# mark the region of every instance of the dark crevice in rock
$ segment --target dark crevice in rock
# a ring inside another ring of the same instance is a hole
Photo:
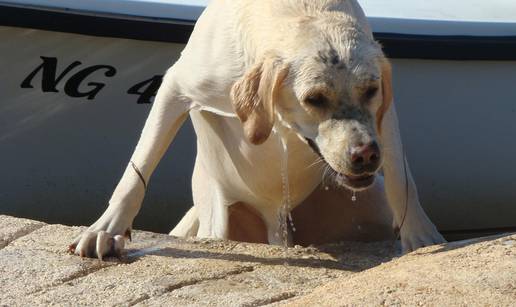
[[[166,290],[163,294],[165,293],[174,291],[182,288],[188,286],[196,284],[207,281],[223,279],[229,276],[237,275],[240,274],[254,271],[255,268],[252,266],[242,266],[230,271],[225,272],[221,274],[214,275],[210,277],[206,278],[194,279],[189,280],[172,285],[166,288]]]
[[[78,272],[72,274],[62,279],[56,281],[50,284],[40,287],[33,291],[28,292],[27,295],[32,295],[42,291],[45,291],[53,288],[58,287],[69,282],[85,277],[102,269],[110,267],[117,263],[110,263],[102,262],[97,266],[89,267],[82,270]]]
[[[0,250],[6,247],[11,243],[18,239],[23,237],[47,225],[48,224],[40,223],[42,224],[38,224],[28,225],[27,227],[20,230],[14,233],[8,237],[3,239],[0,239]]]
[[[60,280],[59,282],[51,286],[57,286],[77,279],[85,277],[102,269],[115,265],[117,263],[113,263],[99,262],[99,265],[90,267],[75,273],[67,277]]]
[[[249,303],[243,304],[242,307],[252,307],[263,306],[280,302],[286,300],[290,299],[296,296],[299,293],[291,292],[286,292],[278,294],[272,297],[256,300]]]
[[[155,298],[174,291],[185,287],[190,286],[204,282],[209,281],[225,279],[226,277],[245,273],[254,271],[256,267],[250,266],[242,266],[229,271],[206,278],[202,278],[192,279],[180,282],[176,284],[171,285],[165,288],[161,293],[157,295],[153,295],[153,298]],[[145,294],[141,297],[127,304],[130,306],[132,306],[142,302],[150,298],[149,296]]]
[[[144,301],[149,299],[151,297],[147,294],[143,294],[142,296],[136,299],[129,302],[128,305],[129,306],[133,306]]]

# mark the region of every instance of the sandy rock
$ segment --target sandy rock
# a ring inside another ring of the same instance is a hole
[[[0,270],[0,306],[200,306],[233,306],[292,305],[296,306],[321,305],[486,305],[509,306],[516,301],[516,234],[458,242],[422,249],[398,259],[395,246],[392,242],[360,243],[342,243],[310,248],[296,247],[287,249],[275,246],[193,238],[181,239],[162,234],[135,231],[121,259],[109,258],[102,261],[69,255],[67,245],[86,228],[47,224],[0,215]]]
[[[0,215],[0,225],[2,226],[0,229],[0,249],[4,247],[14,240],[27,234],[45,225],[44,223],[36,221],[26,219],[10,217],[11,216]]]
[[[443,246],[436,246],[425,248],[349,277],[339,278],[328,284],[318,288],[311,294],[289,302],[288,306],[359,306],[399,305],[407,306],[516,306],[516,235],[506,235],[504,236],[482,238],[451,243]]]

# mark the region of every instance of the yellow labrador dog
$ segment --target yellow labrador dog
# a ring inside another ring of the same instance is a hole
[[[281,174],[282,164],[288,173],[291,210],[306,199],[320,183],[324,172],[330,172],[338,185],[356,191],[367,190],[384,193],[396,226],[402,225],[400,233],[403,250],[407,251],[444,241],[420,206],[415,185],[403,155],[395,109],[392,101],[390,65],[375,40],[363,12],[356,0],[213,0],[201,16],[181,57],[166,74],[131,160],[109,202],[109,206],[102,216],[70,246],[71,251],[81,256],[100,257],[121,251],[143,199],[149,178],[186,117],[190,114],[197,136],[197,156],[192,178],[194,206],[170,234],[181,236],[195,235],[200,237],[225,238],[230,237],[229,216],[236,205],[245,208],[242,218],[250,215],[260,218],[255,227],[263,228],[265,241],[272,244],[281,244],[282,240],[277,235],[281,222],[278,213],[283,202],[285,185]]]

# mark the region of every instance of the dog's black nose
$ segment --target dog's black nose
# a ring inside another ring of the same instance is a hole
[[[359,172],[371,172],[376,171],[379,166],[380,160],[380,150],[378,144],[374,141],[365,145],[355,146],[351,148],[351,165],[354,171]]]

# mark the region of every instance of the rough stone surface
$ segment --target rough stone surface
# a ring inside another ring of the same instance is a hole
[[[516,306],[516,235],[505,235],[503,236],[482,238],[451,243],[443,246],[436,246],[425,248],[352,276],[338,279],[317,289],[309,295],[289,302],[289,306],[307,306],[311,305],[328,306],[356,305],[375,306],[383,305],[426,306]]]
[[[394,244],[390,242],[364,243],[346,243],[306,248],[297,247],[288,249],[265,245],[201,239],[180,239],[160,234],[135,231],[131,242],[121,259],[110,258],[105,261],[81,258],[67,253],[67,245],[86,228],[55,225],[4,216],[0,216],[0,283],[0,306],[46,306],[50,305],[77,306],[81,305],[108,306],[231,306],[292,305],[296,306],[319,305],[482,305],[513,306],[516,301],[516,234],[458,242],[428,248],[397,258]]]
[[[0,233],[0,250],[16,239],[25,235],[45,225],[44,223],[36,221],[26,219],[10,217],[11,216],[0,215],[0,226],[1,224]]]

